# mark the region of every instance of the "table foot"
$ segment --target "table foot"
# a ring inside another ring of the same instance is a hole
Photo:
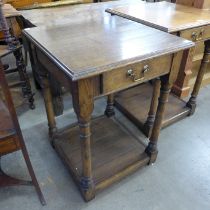
[[[154,163],[156,160],[158,154],[157,145],[151,142],[149,142],[149,143],[145,150],[145,154],[146,152],[148,156],[149,154],[150,160],[148,164]]]
[[[186,105],[189,109],[190,107],[190,110],[188,116],[190,116],[194,114],[196,107],[196,97],[192,96],[191,97],[187,103]]]
[[[80,183],[80,187],[82,191],[83,196],[86,202],[87,202],[95,198],[95,188],[93,180],[88,177],[82,177]]]

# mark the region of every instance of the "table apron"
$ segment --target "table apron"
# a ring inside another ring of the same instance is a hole
[[[170,72],[174,54],[168,54],[162,56],[153,58],[148,60],[139,62],[132,64],[126,65],[126,66],[114,69],[98,75],[87,78],[84,78],[84,80],[89,79],[93,80],[93,89],[94,97],[98,97],[123,90],[128,88],[145,82],[152,79],[171,73]],[[65,89],[71,92],[72,84],[80,81],[72,81],[68,75],[59,68],[47,55],[37,48],[36,49],[37,57],[38,61],[51,75],[65,87]],[[129,74],[130,71],[130,76]]]

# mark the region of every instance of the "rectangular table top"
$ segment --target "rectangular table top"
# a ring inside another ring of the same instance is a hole
[[[106,11],[131,20],[156,28],[169,33],[176,32],[187,29],[210,24],[210,12],[206,10],[199,9],[182,5],[165,2],[158,2],[154,3],[144,2],[139,1],[138,3],[132,3],[128,5],[124,5],[107,9]]]
[[[106,21],[106,16],[102,13],[105,13],[106,8],[111,7],[122,5],[125,5],[139,2],[139,0],[118,0],[120,1],[115,1],[86,4],[62,6],[60,7],[46,8],[20,11],[21,15],[26,19],[33,25],[38,27],[39,26],[54,26],[54,27],[68,24],[69,23],[79,24],[80,23],[84,23],[84,21],[89,21],[93,19],[103,22],[104,21]]]
[[[77,80],[100,74],[107,71],[130,64],[162,55],[176,52],[180,50],[189,48],[195,45],[191,42],[186,40],[140,24],[116,16],[112,16],[107,13],[103,13],[103,21],[99,21],[95,18],[89,19],[83,23],[78,24],[72,23],[55,27],[53,26],[37,27],[23,30],[24,35],[46,54],[50,59],[56,63],[63,72],[73,80]]]

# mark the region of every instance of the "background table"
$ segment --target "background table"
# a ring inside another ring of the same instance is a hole
[[[195,51],[185,55],[185,57],[182,62],[182,67],[180,68],[177,80],[172,90],[174,94],[170,95],[169,102],[163,122],[163,127],[167,126],[185,117],[194,113],[196,105],[196,99],[203,79],[204,83],[210,79],[210,68],[206,68],[209,62],[210,52],[209,40],[210,38],[210,13],[206,11],[195,8],[164,2],[150,3],[140,2],[138,3],[105,10],[108,12],[158,29],[196,42]],[[157,99],[152,94],[153,89],[150,85],[146,84],[143,90],[141,87],[142,92],[139,91],[138,87],[129,90],[118,95],[115,100],[117,107],[131,119],[135,122],[137,126],[141,128],[148,137],[150,134],[154,119],[154,113],[157,106]],[[193,89],[190,100],[187,102],[175,96],[175,94],[182,97],[186,97],[190,89],[189,84],[194,84],[192,87]],[[159,85],[158,81],[155,81],[154,89]],[[147,108],[151,102],[151,109]],[[136,104],[142,107],[141,111]],[[205,44],[205,51],[203,55],[204,48]],[[190,63],[192,59],[194,63]],[[208,70],[204,76],[206,69]],[[127,100],[129,97],[129,103]]]

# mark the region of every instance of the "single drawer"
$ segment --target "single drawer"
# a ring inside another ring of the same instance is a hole
[[[185,30],[180,32],[180,37],[196,42],[198,41],[202,41],[210,38],[210,26],[201,26],[203,27],[198,27],[191,29]]]
[[[11,137],[7,139],[1,140],[0,141],[0,156],[3,155],[16,151],[20,149],[19,141],[18,141],[17,137],[13,136],[15,137]]]
[[[146,61],[143,61],[139,63],[127,65],[127,66],[110,71],[103,74],[103,94],[117,91],[125,89],[129,87],[134,86],[141,83],[152,79],[165,74],[169,73],[170,71],[172,60],[172,55],[166,55],[160,57],[151,59]]]

